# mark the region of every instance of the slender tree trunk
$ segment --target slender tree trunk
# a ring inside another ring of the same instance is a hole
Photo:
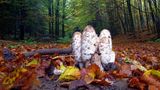
[[[22,25],[20,25],[20,40],[24,40],[24,26]]]
[[[56,12],[55,13],[56,17],[55,20],[56,18],[55,26],[55,30],[56,38],[60,37],[59,36],[59,0],[56,0]]]
[[[154,2],[155,12],[155,17],[156,21],[155,19],[156,27],[157,36],[159,39],[160,35],[160,15],[159,17],[158,12],[159,8],[158,10],[157,0],[152,0],[153,4]]]
[[[137,7],[137,9],[132,9],[132,12],[133,12],[132,14],[133,14],[133,20],[134,20],[135,31],[140,32],[142,31],[142,28],[141,28],[141,17],[140,17],[140,13],[142,12],[140,11],[140,7],[139,7],[139,1],[136,0],[134,0],[134,6]],[[136,14],[133,14],[135,12]],[[137,14],[139,14],[137,15]],[[139,15],[139,16],[138,16]]]
[[[51,35],[53,38],[54,34],[54,11],[53,0],[52,1],[52,7],[51,5],[52,11],[52,16],[51,14],[52,18],[51,24],[52,26],[52,32],[51,30],[52,34]]]
[[[116,10],[117,9],[116,11],[117,15],[118,18],[120,23],[123,30],[120,30],[124,33],[122,34],[126,34],[126,30],[125,25],[122,18],[120,14],[121,14],[119,11],[118,7],[117,2],[118,1],[114,0],[115,6],[116,8],[117,6]]]
[[[126,10],[125,4],[123,6],[124,18],[124,23],[126,27],[126,35],[129,31],[129,23],[128,20],[129,22],[128,17]],[[122,2],[125,3],[125,1],[125,0]]]
[[[152,33],[153,33],[152,29],[150,29],[149,21],[148,8],[148,4],[146,0],[144,0],[144,4],[145,12],[146,22],[147,30],[151,32]]]
[[[130,3],[132,2],[129,0],[127,0],[128,14],[129,12],[130,22],[130,30],[135,38],[135,30],[133,18],[132,14],[131,5]]]
[[[52,21],[53,13],[53,8],[52,10],[53,4],[53,0],[49,0],[48,3],[49,4],[48,9],[49,19],[50,17],[49,24],[49,34],[52,35],[53,33],[53,24],[52,23],[53,19]]]
[[[139,13],[140,19],[141,27],[142,31],[144,27],[144,20],[142,10],[142,0],[136,0],[138,1]]]
[[[18,25],[18,9],[16,5],[15,7],[15,12],[16,10],[15,15],[15,21],[16,19],[15,23],[17,24],[15,24],[14,37],[15,41],[17,39],[17,35]]]
[[[17,36],[16,32],[17,34],[17,26],[14,27],[16,27],[14,31],[14,38],[15,40]]]
[[[25,5],[24,3],[26,3],[21,1],[20,4],[21,4],[20,11],[20,20],[19,18],[20,22],[19,20],[20,24],[19,28],[20,32],[20,37],[19,35],[20,40],[24,40],[24,35],[25,31],[24,30],[25,28],[24,23],[25,13],[26,13],[24,9]]]
[[[154,34],[156,31],[156,25],[155,27],[156,23],[154,12],[152,5],[152,4],[151,0],[148,0],[149,6],[151,13],[150,13],[152,18],[153,26]]]
[[[65,20],[65,10],[66,4],[66,0],[63,0],[63,10],[62,23],[62,37],[66,36],[65,35],[65,22],[64,24]]]
[[[102,20],[100,12],[100,9],[99,0],[95,0],[93,4],[94,7],[95,5],[94,9],[97,10],[95,12],[97,13],[95,13],[96,27],[94,28],[98,29],[97,32],[99,34],[101,29],[103,29],[102,26]],[[91,8],[93,8],[92,6]]]

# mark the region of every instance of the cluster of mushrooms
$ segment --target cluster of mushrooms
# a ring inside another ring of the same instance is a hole
[[[95,64],[96,64],[101,68],[99,69],[104,70],[104,67],[109,63],[114,63],[115,59],[115,53],[116,52],[112,51],[112,42],[111,35],[109,31],[105,29],[102,30],[98,38],[94,28],[92,26],[88,25],[89,26],[86,26],[83,32],[75,32],[73,35],[72,42],[72,46],[73,54],[75,57],[76,62],[80,68],[86,67],[94,63]]]

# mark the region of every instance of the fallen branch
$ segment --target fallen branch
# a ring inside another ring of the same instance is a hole
[[[39,54],[43,55],[47,55],[56,54],[54,53],[59,54],[68,54],[72,53],[72,49],[70,46],[69,48],[59,49],[59,48],[45,49],[39,49],[34,51],[28,52],[23,53],[25,57],[30,57],[38,53]],[[4,48],[3,51],[3,56],[5,60],[12,60],[14,57],[14,53],[9,50],[10,49]]]
[[[70,46],[69,48],[59,49],[59,48],[45,49],[40,49],[33,51],[24,53],[25,57],[29,57],[35,55],[37,53],[41,54],[42,55],[50,55],[55,53],[58,54],[70,54],[72,52],[72,48]]]

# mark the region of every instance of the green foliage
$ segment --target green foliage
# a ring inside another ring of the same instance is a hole
[[[31,38],[29,39],[23,40],[22,43],[29,44],[36,44],[37,42],[33,40],[35,39]]]
[[[154,41],[156,42],[160,42],[160,38],[159,38]]]
[[[158,42],[159,43],[160,42],[160,38],[154,38],[147,41],[150,42]]]
[[[8,44],[8,48],[12,49],[15,48],[16,48],[20,45],[14,45],[10,44],[9,46]]]
[[[68,36],[64,36],[66,37],[62,37],[58,38],[59,39],[55,42],[60,43],[71,43],[71,38]]]
[[[156,0],[155,1],[151,0],[4,0],[0,1],[0,36],[6,37],[12,35],[12,37],[8,37],[9,39],[14,37],[15,39],[20,37],[18,36],[26,36],[28,33],[31,37],[35,37],[41,34],[49,34],[56,37],[60,38],[56,41],[69,41],[69,37],[65,35],[65,38],[61,38],[65,30],[65,34],[69,32],[70,36],[74,30],[75,27],[80,27],[78,28],[83,29],[86,25],[91,24],[95,28],[97,33],[98,33],[103,29],[105,28],[110,30],[112,34],[123,33],[129,33],[132,27],[131,23],[133,23],[133,29],[139,30],[141,29],[142,30],[147,26],[152,28],[152,25],[158,23],[153,21],[156,20],[158,21],[158,19],[160,15],[159,11],[160,5],[160,1]],[[128,5],[129,7],[130,5],[132,14],[130,14],[128,10],[129,10]],[[133,13],[133,20],[130,20],[130,17]],[[24,35],[19,32],[23,30],[24,28]],[[160,42],[159,38],[153,42]],[[65,5],[65,9],[63,6],[64,1],[66,1]],[[154,19],[152,18],[152,13],[155,15]],[[130,1],[130,4],[127,4],[127,1]],[[29,41],[31,40],[27,41],[25,42],[31,42]],[[58,6],[57,2],[59,2]],[[22,26],[22,28],[19,27]],[[151,3],[148,2],[150,1]]]

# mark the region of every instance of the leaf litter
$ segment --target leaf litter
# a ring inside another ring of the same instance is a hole
[[[117,90],[121,89],[121,90],[125,89],[136,90],[159,90],[160,88],[160,48],[160,44],[156,43],[131,43],[113,44],[113,49],[116,53],[116,60],[114,64],[111,64],[104,68],[107,71],[101,71],[99,67],[95,64],[90,65],[88,68],[79,69],[79,68],[75,66],[75,61],[73,55],[59,55],[55,54],[51,55],[44,55],[42,56],[38,54],[34,55],[33,57],[25,58],[22,53],[24,52],[31,51],[44,48],[62,48],[69,47],[69,45],[49,44],[21,45],[17,45],[14,43],[15,47],[9,48],[7,44],[2,46],[0,50],[0,88],[2,90],[14,89],[31,90],[29,89],[46,90],[58,89],[65,90],[81,90],[79,89],[88,90]]]

